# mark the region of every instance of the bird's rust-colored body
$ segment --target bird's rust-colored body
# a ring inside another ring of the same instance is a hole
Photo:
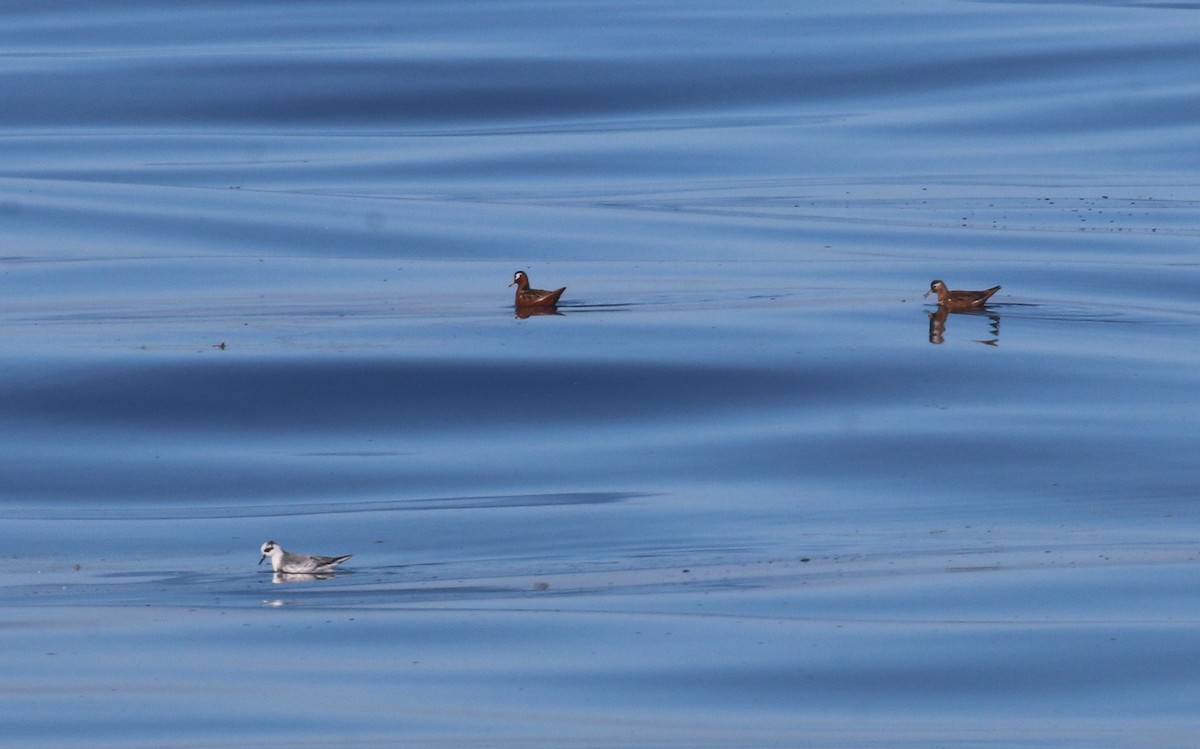
[[[517,271],[510,286],[517,285],[515,296],[515,307],[519,310],[542,310],[555,308],[566,287],[550,291],[531,288],[528,277],[524,271]]]
[[[942,280],[932,280],[929,291],[924,293],[924,297],[932,293],[937,294],[938,306],[951,310],[962,310],[983,307],[987,302],[1001,287],[998,285],[985,290],[950,290]]]

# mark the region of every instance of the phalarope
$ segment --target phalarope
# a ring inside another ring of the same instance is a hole
[[[259,564],[269,557],[271,560],[272,568],[275,573],[310,573],[327,572],[353,555],[346,555],[334,557],[309,555],[287,552],[274,541],[269,540],[261,546],[262,555]]]
[[[966,290],[949,290],[943,280],[932,280],[929,290],[923,295],[927,297],[931,293],[936,293],[939,306],[952,310],[977,308],[985,305],[990,297],[1002,287],[998,285],[982,291]]]
[[[518,310],[535,309],[550,309],[555,307],[566,287],[561,288],[551,291],[530,288],[530,284],[527,274],[523,271],[516,271],[512,282],[509,286],[517,285],[515,296],[515,306]]]

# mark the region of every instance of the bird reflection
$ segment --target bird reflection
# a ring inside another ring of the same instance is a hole
[[[275,572],[272,575],[272,582],[276,584],[307,581],[332,579],[337,576],[334,572],[312,573],[297,573]]]
[[[563,316],[563,314],[553,307],[549,308],[525,307],[517,307],[515,313],[515,317],[521,319],[526,319],[535,316]]]
[[[977,317],[986,316],[989,321],[990,338],[975,341],[984,345],[997,346],[1000,332],[1000,316],[995,311],[985,308],[968,311],[957,311],[939,306],[935,312],[925,311],[929,318],[929,342],[933,344],[942,344],[944,340],[947,322],[949,315],[956,315]]]

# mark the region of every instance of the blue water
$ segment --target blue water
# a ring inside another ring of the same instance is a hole
[[[1200,354],[1200,15],[1195,4],[1124,2],[591,2],[206,2],[10,3],[0,30],[0,492],[0,719],[6,747],[502,746],[507,747],[1194,747],[1199,706]],[[289,580],[255,564],[267,538],[295,552],[355,555],[335,577]],[[942,315],[922,294],[936,277],[956,288],[1004,287],[984,312]],[[515,316],[508,282],[519,268],[540,288],[568,287],[557,315]]]

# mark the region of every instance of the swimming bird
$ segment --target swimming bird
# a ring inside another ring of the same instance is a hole
[[[545,309],[554,308],[566,287],[551,291],[530,288],[530,283],[528,277],[524,271],[516,271],[512,282],[509,286],[517,285],[515,296],[515,308],[520,309]]]
[[[952,310],[976,308],[984,306],[990,297],[1002,287],[998,285],[982,291],[964,290],[949,290],[943,280],[932,280],[929,291],[922,295],[927,297],[930,293],[936,293],[939,306]]]
[[[272,568],[275,573],[314,573],[331,571],[334,567],[348,559],[353,555],[347,555],[334,557],[322,556],[313,556],[288,552],[282,549],[276,542],[270,540],[262,545],[261,550],[262,556],[258,564],[269,557],[271,560]]]

